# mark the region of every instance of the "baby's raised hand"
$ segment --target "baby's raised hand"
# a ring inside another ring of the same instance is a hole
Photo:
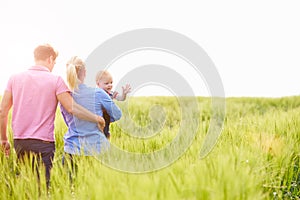
[[[125,86],[122,86],[123,95],[125,95],[131,92],[131,88],[130,84],[126,84]]]

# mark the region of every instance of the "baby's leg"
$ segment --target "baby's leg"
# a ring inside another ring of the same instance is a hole
[[[104,133],[107,139],[111,138],[110,137],[109,127],[110,123],[110,117],[107,112],[103,112],[103,117],[105,121]]]

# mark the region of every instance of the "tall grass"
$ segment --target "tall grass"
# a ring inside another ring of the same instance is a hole
[[[63,151],[63,135],[67,129],[58,111],[57,113],[55,133],[56,137],[56,153],[51,176],[51,187],[49,192],[46,191],[44,178],[41,182],[41,189],[39,193],[36,177],[29,164],[20,165],[16,164],[16,156],[14,151],[9,159],[0,154],[1,171],[0,198],[5,199],[215,199],[300,199],[300,116],[300,97],[296,97],[272,98],[226,98],[226,115],[222,134],[214,149],[204,159],[200,159],[199,155],[204,138],[209,126],[211,111],[211,102],[210,98],[199,97],[197,100],[201,111],[199,116],[191,115],[191,122],[195,121],[199,122],[196,135],[188,149],[174,162],[160,169],[145,173],[131,173],[115,169],[95,157],[83,157],[78,159],[78,172],[71,185],[68,170],[61,162]],[[136,153],[149,153],[159,151],[171,143],[176,137],[181,124],[181,109],[175,97],[133,97],[128,99],[128,105],[129,115],[134,124],[130,124],[127,117],[111,125],[111,144],[124,151]],[[150,129],[157,134],[141,139],[131,136],[132,126],[139,127],[144,131]],[[137,160],[129,159],[122,164],[128,167],[140,165]],[[156,130],[155,125],[160,126],[159,120],[164,121],[162,128]],[[154,104],[158,109],[151,118],[151,110],[155,109]],[[124,109],[126,102],[118,102],[119,106]],[[166,153],[159,159],[166,159],[170,155]],[[193,131],[193,124],[184,131]],[[176,146],[170,150],[177,151]],[[153,122],[155,126],[147,126]],[[122,159],[116,155],[115,159]],[[43,174],[43,168],[40,169]],[[155,162],[159,160],[151,160]]]

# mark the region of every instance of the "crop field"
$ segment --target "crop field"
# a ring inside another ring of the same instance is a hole
[[[0,199],[76,199],[80,200],[87,199],[152,199],[177,199],[242,200],[279,199],[300,199],[300,97],[296,96],[277,98],[257,98],[251,97],[237,98],[226,98],[226,106],[224,119],[219,137],[211,150],[203,157],[200,153],[212,119],[212,102],[210,97],[196,97],[197,109],[187,101],[183,104],[179,102],[177,97],[129,97],[126,102],[117,102],[123,112],[121,120],[111,124],[111,147],[112,151],[89,157],[75,157],[78,168],[77,174],[70,179],[69,169],[66,165],[62,165],[63,149],[63,136],[67,128],[58,109],[55,123],[56,151],[53,167],[51,173],[51,189],[46,191],[45,181],[43,175],[39,186],[35,173],[28,161],[23,164],[16,163],[16,155],[13,149],[10,157],[6,157],[0,152]],[[8,129],[10,141],[13,145],[10,115]],[[41,175],[45,169],[39,168]]]

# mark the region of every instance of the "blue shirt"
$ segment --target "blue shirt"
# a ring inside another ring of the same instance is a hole
[[[61,106],[60,106],[63,117],[68,127],[68,130],[64,136],[64,151],[69,154],[92,155],[99,154],[100,152],[109,148],[109,142],[106,138],[104,134],[99,130],[97,124],[89,121],[82,120],[70,114]],[[78,89],[72,95],[75,102],[84,107],[90,111],[98,115],[103,116],[103,109],[105,109],[110,116],[111,122],[117,121],[121,118],[122,114],[120,108],[116,105],[108,94],[104,90],[100,88],[96,88],[88,87],[84,84],[80,84]]]

